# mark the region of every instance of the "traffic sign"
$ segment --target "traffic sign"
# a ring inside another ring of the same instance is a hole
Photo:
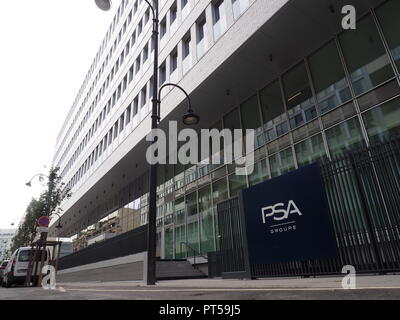
[[[46,227],[49,225],[50,221],[50,220],[47,216],[43,216],[39,218],[38,221],[37,220],[39,226]]]

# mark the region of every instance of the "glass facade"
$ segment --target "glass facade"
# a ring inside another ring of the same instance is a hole
[[[377,20],[370,13],[360,19],[356,31],[346,31],[329,40],[318,49],[262,88],[255,89],[253,95],[241,102],[216,121],[214,128],[256,129],[254,171],[249,176],[237,176],[229,165],[208,165],[190,166],[176,165],[160,166],[158,186],[159,215],[158,231],[161,236],[161,257],[166,258],[180,258],[192,255],[192,248],[203,254],[216,250],[218,230],[216,215],[216,204],[235,195],[242,189],[280,175],[323,158],[336,156],[350,149],[385,139],[400,132],[399,67],[400,63],[400,20],[397,16],[400,9],[400,1],[390,0],[374,10]],[[126,212],[134,217],[124,222],[127,227],[146,224],[147,198],[139,196],[135,203],[128,204]],[[246,1],[233,1],[238,4],[246,5]],[[133,184],[141,184],[146,179],[140,179]]]

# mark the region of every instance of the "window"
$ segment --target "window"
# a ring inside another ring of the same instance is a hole
[[[266,160],[264,159],[254,164],[254,168],[252,174],[248,175],[249,186],[252,186],[262,182],[268,179],[267,166]]]
[[[283,81],[286,101],[289,117],[290,125],[292,129],[297,127],[313,119],[317,116],[316,112],[316,108],[312,97],[312,93],[306,70],[304,63],[301,63],[295,67],[283,76]]]
[[[143,50],[143,64],[146,60],[147,62],[148,56],[148,46],[147,43]]]
[[[243,134],[245,134],[245,129],[255,129],[255,146],[256,148],[264,144],[264,140],[262,127],[259,110],[259,106],[257,96],[253,96],[253,97],[249,99],[244,103],[240,107],[241,112],[241,116],[243,128]]]
[[[222,5],[223,7],[223,0],[219,0],[213,5],[214,19],[214,24],[216,24],[219,20],[220,22],[222,12],[223,10]]]
[[[322,114],[346,102],[351,99],[351,94],[349,88],[335,43],[332,41],[309,57],[309,61],[310,69],[321,113]]]
[[[133,108],[132,113],[133,113],[133,117],[135,117],[138,112],[138,98],[137,96],[134,100],[133,104]]]
[[[178,60],[178,54],[176,50],[171,54],[170,59],[170,71],[171,75],[177,68]]]
[[[371,141],[373,143],[381,141],[382,142],[391,137],[396,136],[400,134],[400,99],[395,99],[369,111],[364,114],[364,120],[367,131]]]
[[[127,86],[127,76],[126,74],[123,80],[123,87],[122,88],[123,92],[126,90]]]
[[[133,65],[132,65],[129,70],[129,84],[133,79],[134,73],[134,69]]]
[[[177,15],[177,7],[176,2],[171,6],[170,11],[170,25],[171,25],[176,21]]]
[[[397,66],[397,67],[400,72],[400,39],[399,35],[398,30],[400,30],[400,20],[398,14],[400,11],[400,2],[395,0],[390,0],[377,9],[377,15],[385,36],[385,37]]]
[[[121,116],[120,116],[119,131],[120,132],[124,129],[125,121],[124,117],[124,113],[123,112]]]
[[[118,134],[118,120],[117,120],[114,125],[114,139],[117,138]]]
[[[356,95],[359,95],[394,76],[394,74],[376,28],[371,16],[369,15],[357,23],[357,29],[342,33],[339,38],[351,78]]]
[[[232,0],[233,12],[235,20],[236,19],[243,13],[248,6],[249,4],[249,0]]]
[[[357,117],[355,117],[332,128],[326,131],[326,136],[329,148],[332,156],[337,155],[341,153],[345,150],[350,150],[353,148],[361,147],[364,143],[362,135],[359,121]]]
[[[205,31],[206,21],[204,17],[203,19],[198,22],[197,25],[197,36],[198,34],[197,41],[199,42],[203,40],[205,36]]]
[[[306,140],[295,145],[295,151],[298,164],[299,167],[315,162],[315,161],[323,158],[326,154],[322,136],[320,133]]]
[[[138,71],[139,73],[141,60],[140,58],[140,55],[139,55],[136,60],[136,67],[135,71],[137,75]]]
[[[159,72],[159,81],[160,87],[166,80],[166,66],[164,61],[163,65],[161,65]]]
[[[138,24],[137,31],[137,35],[139,38],[140,33],[141,35],[142,29],[142,20],[140,20]]]
[[[189,0],[181,0],[181,7],[183,8],[187,5],[188,1]]]
[[[274,177],[278,176],[290,171],[294,170],[295,168],[294,160],[292,150],[291,148],[288,148],[284,150],[270,157],[269,156],[269,160],[271,171],[271,176]]]
[[[132,105],[130,104],[126,110],[126,125],[130,122],[131,118],[131,113]]]
[[[280,85],[278,79],[265,88],[260,92],[261,104],[263,120],[266,133],[268,141],[270,141],[281,135],[286,133],[288,130],[287,116],[285,112],[284,106],[281,93]]]
[[[185,59],[188,55],[189,57],[190,51],[190,47],[191,39],[189,35],[186,39],[184,39],[182,44],[183,50],[183,59]]]
[[[147,100],[147,88],[145,85],[141,91],[141,108],[146,104]]]
[[[164,35],[165,35],[167,30],[166,20],[165,18],[163,19],[162,20],[160,24],[160,39],[162,39]]]

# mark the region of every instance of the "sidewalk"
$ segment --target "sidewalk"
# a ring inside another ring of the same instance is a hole
[[[277,278],[249,280],[203,279],[173,280],[160,281],[155,286],[151,286],[147,287],[143,282],[139,281],[97,282],[79,282],[57,283],[57,286],[69,288],[79,287],[92,288],[123,288],[127,289],[132,288],[149,288],[160,289],[175,288],[190,289],[194,288],[207,289],[268,289],[275,290],[328,289],[326,290],[342,289],[342,276],[333,276],[331,277],[305,278]],[[356,279],[356,289],[400,289],[400,275],[359,275]]]

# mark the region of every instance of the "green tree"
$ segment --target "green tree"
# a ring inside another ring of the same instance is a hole
[[[66,188],[64,183],[61,182],[61,178],[58,174],[59,168],[52,168],[50,170],[46,190],[41,193],[39,199],[32,198],[26,210],[26,214],[23,223],[21,224],[12,240],[11,252],[22,246],[28,246],[32,242],[36,232],[37,220],[42,216],[49,216],[53,213],[60,214],[62,210],[60,206],[64,200],[69,198],[71,194],[70,190]]]

